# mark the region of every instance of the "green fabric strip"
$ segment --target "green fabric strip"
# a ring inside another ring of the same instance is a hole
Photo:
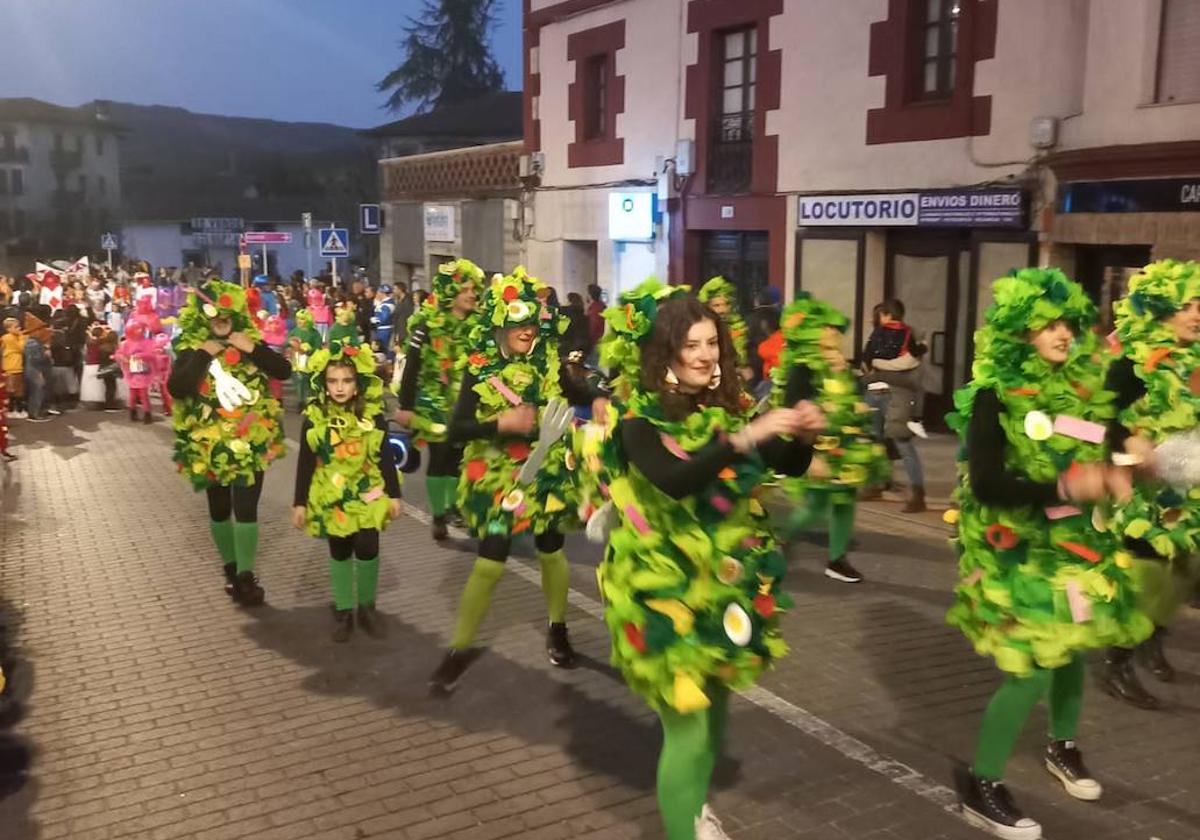
[[[232,528],[236,552],[237,572],[254,571],[259,537],[259,524],[255,522],[235,522]]]
[[[568,600],[569,580],[569,565],[562,549],[551,553],[538,552],[538,559],[541,567],[542,579],[542,588],[546,599],[550,623],[560,623],[565,621]]]
[[[330,559],[329,564],[331,587],[335,607],[338,611],[351,609],[355,606],[353,588],[354,568],[351,560],[342,560]]]
[[[504,571],[505,563],[478,557],[462,594],[457,619],[455,633],[451,642],[451,649],[460,650],[468,648],[475,637],[478,627],[490,606],[494,589]]]
[[[359,605],[375,605],[379,575],[379,558],[361,559],[356,561],[357,579],[357,600]]]
[[[236,564],[237,558],[233,527],[234,523],[232,519],[227,519],[222,521],[210,521],[210,532],[223,564]]]

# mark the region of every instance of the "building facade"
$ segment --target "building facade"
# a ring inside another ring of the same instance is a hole
[[[789,297],[801,288],[829,300],[854,317],[846,349],[862,347],[876,302],[898,296],[931,346],[926,382],[936,413],[969,373],[972,334],[987,306],[991,280],[1016,267],[1054,262],[1077,274],[1101,302],[1125,267],[1159,256],[1195,257],[1200,225],[1200,6],[1195,0],[836,0],[525,0],[525,136],[530,182],[526,255],[531,270],[546,278],[592,275],[611,295],[653,274],[695,284],[721,272],[739,285],[744,305],[767,283]],[[648,216],[626,225],[619,208],[649,205]]]
[[[0,254],[7,253],[11,271],[32,267],[32,259],[76,257],[97,250],[101,233],[110,228],[120,206],[118,128],[111,123],[103,102],[77,108],[66,108],[31,99],[0,99]]]

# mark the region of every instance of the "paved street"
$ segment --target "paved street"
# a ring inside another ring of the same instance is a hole
[[[482,640],[490,648],[449,701],[430,699],[424,681],[438,661],[473,554],[465,541],[439,548],[428,539],[420,481],[410,479],[405,493],[416,510],[396,523],[384,537],[380,606],[390,620],[389,638],[332,644],[324,547],[287,527],[294,457],[269,472],[260,515],[264,525],[259,567],[269,604],[252,612],[234,607],[222,591],[219,565],[208,538],[203,498],[190,492],[170,465],[168,424],[132,425],[124,415],[78,412],[41,426],[13,421],[20,460],[3,474],[0,607],[34,673],[30,710],[17,730],[38,749],[35,779],[0,805],[2,840],[127,838],[221,840],[489,838],[660,838],[652,784],[659,737],[654,717],[609,668],[593,573],[599,549],[574,538],[569,545],[575,591],[569,622],[584,663],[571,673],[549,668],[542,649],[543,599],[527,551],[501,583]],[[784,619],[792,654],[754,691],[736,702],[712,802],[732,837],[775,839],[970,840],[984,837],[951,813],[951,760],[968,755],[984,704],[998,681],[995,671],[942,622],[955,567],[937,514],[908,520],[887,502],[863,507],[855,561],[869,581],[854,588],[821,577],[818,544],[797,546],[788,583],[798,605]],[[1200,837],[1200,623],[1192,613],[1170,640],[1181,681],[1153,688],[1170,702],[1165,713],[1131,711],[1091,691],[1079,740],[1107,792],[1098,805],[1071,801],[1040,766],[1044,712],[1036,712],[1012,762],[1010,782],[1028,812],[1044,823],[1049,840],[1183,840]],[[947,441],[927,445],[946,488]]]

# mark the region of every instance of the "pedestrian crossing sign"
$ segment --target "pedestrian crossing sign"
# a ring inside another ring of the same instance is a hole
[[[349,241],[348,230],[344,228],[329,228],[320,230],[320,256],[325,257],[349,257]]]
[[[112,233],[104,233],[101,238],[101,249],[108,250],[116,250],[119,248],[116,236]]]

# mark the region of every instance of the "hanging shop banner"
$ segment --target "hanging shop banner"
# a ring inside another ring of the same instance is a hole
[[[1057,212],[1062,213],[1143,213],[1200,212],[1200,178],[1161,179],[1075,182],[1060,185],[1058,191]]]
[[[992,189],[988,190],[949,190],[894,193],[799,196],[798,226],[915,227],[1024,227],[1024,203],[1022,191],[1016,189]]]

